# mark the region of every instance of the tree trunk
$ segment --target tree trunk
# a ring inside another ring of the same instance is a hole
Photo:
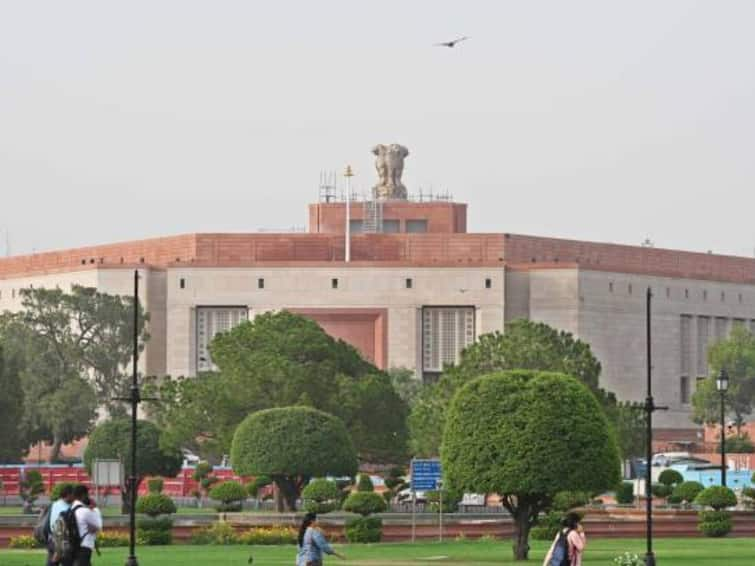
[[[121,513],[124,515],[129,515],[131,507],[130,488],[130,483],[126,477],[126,481],[121,487],[122,500],[121,509]],[[141,478],[137,478],[136,487],[136,491],[138,495],[139,484],[141,484]]]
[[[278,488],[276,491],[276,504],[278,512],[292,512],[296,510],[296,503],[299,493],[297,482],[289,476],[274,476],[273,480]]]
[[[518,561],[523,560],[528,560],[530,547],[528,539],[531,526],[530,512],[532,507],[528,504],[523,504],[517,508],[513,517],[514,521],[514,530],[513,549],[514,559]]]
[[[62,440],[59,436],[55,435],[53,441],[53,442],[48,460],[48,463],[52,464],[57,462],[59,459],[62,446]]]

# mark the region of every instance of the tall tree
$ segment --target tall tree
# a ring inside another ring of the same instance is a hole
[[[540,513],[550,507],[556,494],[563,491],[584,491],[593,493],[614,487],[620,479],[619,455],[613,434],[595,396],[580,382],[568,375],[546,372],[524,371],[509,371],[490,374],[471,381],[461,388],[451,403],[444,432],[441,453],[446,483],[450,489],[460,492],[483,492],[500,494],[504,505],[513,517],[515,526],[514,558],[521,561],[528,558],[530,529],[536,522]]]
[[[725,397],[725,405],[727,413],[732,416],[739,435],[742,427],[753,410],[755,403],[755,336],[741,324],[735,324],[728,338],[715,343],[708,349],[708,360],[712,375],[700,383],[693,396],[693,408],[695,420],[700,423],[716,424],[720,422],[720,395],[716,388],[716,379],[722,369],[726,369],[729,376],[729,388]]]
[[[296,405],[312,407],[337,416],[343,420],[350,432],[361,458],[373,462],[393,462],[405,458],[407,437],[406,420],[407,406],[392,388],[389,376],[362,358],[353,347],[328,335],[313,321],[286,311],[263,314],[215,338],[211,345],[212,358],[219,368],[217,373],[200,375],[197,379],[159,380],[156,385],[161,402],[150,410],[179,443],[200,443],[202,452],[208,456],[208,450],[223,453],[228,451],[236,427],[249,414],[263,409]]]
[[[4,355],[2,346],[0,344],[0,390],[2,394],[0,398],[0,463],[14,463],[19,461],[24,455],[29,444],[22,426],[24,399],[24,394],[21,384],[18,365],[16,361]]]
[[[543,323],[521,319],[506,323],[505,333],[497,332],[481,335],[478,341],[464,350],[459,365],[446,367],[438,383],[424,390],[413,406],[409,419],[410,427],[410,445],[415,455],[438,455],[440,432],[444,429],[446,409],[457,389],[482,374],[503,370],[524,369],[551,371],[573,376],[589,388],[611,419],[613,426],[617,428],[619,417],[628,426],[636,424],[626,409],[619,409],[614,395],[600,388],[598,383],[602,365],[593,354],[588,344],[577,339],[570,333],[557,330]],[[633,429],[622,429],[622,434],[636,435]]]
[[[134,303],[133,298],[102,293],[93,288],[74,285],[69,293],[59,289],[32,288],[22,290],[22,310],[18,317],[36,336],[47,344],[50,353],[56,357],[61,371],[65,374],[91,377],[99,404],[105,407],[112,416],[125,416],[125,405],[115,398],[126,396],[129,384],[126,370],[133,352],[133,313]],[[140,306],[139,326],[140,350],[149,337],[146,328],[147,315]]]
[[[23,391],[21,428],[26,442],[44,441],[53,444],[49,459],[52,463],[58,460],[61,446],[85,436],[90,429],[96,416],[96,398],[91,384],[77,373],[73,366],[65,364],[51,343],[35,333],[16,316],[7,313],[0,316],[0,336],[5,346],[6,356],[10,357],[17,369]]]

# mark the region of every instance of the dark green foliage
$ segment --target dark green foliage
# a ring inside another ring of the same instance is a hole
[[[336,509],[339,503],[340,495],[340,490],[334,481],[321,478],[311,481],[302,491],[303,507],[304,511],[320,514],[328,513]]]
[[[141,517],[137,519],[137,542],[142,545],[168,545],[172,544],[172,528],[173,522],[170,516],[151,518],[149,517]]]
[[[14,463],[20,461],[26,452],[29,442],[23,426],[24,391],[22,386],[18,361],[8,356],[7,361],[3,353],[2,342],[2,332],[0,332],[0,390],[2,394],[0,398],[0,463]]]
[[[159,515],[169,515],[176,512],[176,508],[175,504],[171,498],[161,493],[149,493],[149,494],[139,497],[136,504],[136,512],[142,514],[152,517],[156,517]]]
[[[357,491],[362,492],[370,492],[374,491],[374,486],[368,474],[360,474],[358,478],[357,487]]]
[[[213,470],[213,466],[206,461],[200,461],[196,466],[193,474],[192,475],[193,479],[199,484],[199,493],[198,498],[202,495],[207,496],[211,487],[218,481],[218,478],[212,474]]]
[[[672,494],[669,500],[672,503],[680,504],[681,503],[692,503],[696,498],[704,489],[704,487],[701,483],[693,481],[686,481],[674,487]]]
[[[392,387],[390,377],[363,359],[353,347],[328,335],[312,320],[284,311],[259,315],[253,320],[215,338],[211,346],[212,358],[220,369],[219,373],[202,375],[190,379],[157,381],[154,385],[162,401],[152,411],[175,439],[188,446],[203,438],[200,448],[204,453],[220,454],[229,450],[236,427],[252,412],[275,407],[309,406],[337,416],[345,423],[362,458],[370,462],[395,461],[406,457],[407,430],[406,425],[407,406]]]
[[[664,499],[672,494],[672,487],[665,485],[661,483],[654,483],[651,487],[651,491],[654,497]]]
[[[362,516],[364,517],[355,518],[347,520],[345,524],[345,533],[347,540],[351,543],[375,543],[380,542],[382,535],[382,519],[378,517],[372,517]]]
[[[618,504],[633,504],[635,499],[633,491],[634,487],[631,482],[623,482],[619,484],[616,490],[616,500]]]
[[[725,442],[725,451],[728,453],[755,453],[755,446],[750,438],[748,434],[743,434],[739,435],[726,437]],[[719,442],[719,451],[720,449],[720,440]]]
[[[140,420],[137,426],[137,472],[138,484],[146,476],[155,475],[173,477],[180,471],[183,459],[181,452],[177,447],[162,441],[160,429],[152,422]],[[117,418],[98,425],[90,435],[88,444],[83,457],[87,471],[91,476],[94,459],[119,459],[125,463],[131,462],[131,423],[129,419]],[[130,496],[128,488],[122,494],[124,511],[126,511]]]
[[[357,470],[356,452],[343,422],[335,416],[307,407],[290,407],[259,411],[248,416],[239,426],[234,437],[231,450],[231,463],[234,470],[241,475],[267,475],[275,482],[282,497],[279,501],[279,510],[293,510],[299,493],[306,480],[312,477],[337,476],[353,476]]]
[[[448,413],[441,454],[446,482],[450,488],[460,492],[499,493],[503,504],[512,514],[516,524],[515,559],[527,559],[529,530],[541,511],[548,509],[554,496],[561,491],[601,492],[618,484],[620,467],[618,449],[604,413],[594,395],[575,378],[561,374],[521,370],[502,372],[479,378],[462,387],[454,398]]]
[[[210,491],[209,494],[211,498],[222,503],[216,509],[221,512],[234,511],[240,511],[243,503],[247,496],[247,491],[243,485],[235,481],[226,481],[215,485]]]
[[[552,506],[552,510],[564,512],[589,504],[592,498],[589,493],[584,491],[561,491],[554,496]]]
[[[563,516],[562,512],[551,511],[539,517],[537,523],[531,528],[530,537],[535,540],[543,540],[552,541],[561,527]]]
[[[681,473],[675,470],[671,469],[664,469],[660,474],[658,478],[659,483],[664,485],[670,487],[683,483],[684,479]]]
[[[699,516],[698,530],[709,537],[723,537],[731,531],[732,527],[732,520],[730,512],[722,510],[715,510],[711,511],[700,511]]]
[[[751,509],[751,508],[755,507],[755,487],[747,487],[742,490],[743,501],[746,506]]]
[[[63,489],[67,486],[74,488],[79,484],[72,482],[60,482],[55,484],[51,490],[50,494],[50,498],[51,502],[53,502],[60,499],[61,493]]]
[[[705,489],[697,495],[694,501],[697,505],[711,507],[717,511],[737,505],[737,499],[735,493],[729,488],[721,486],[712,486]]]
[[[387,507],[384,498],[374,492],[361,492],[357,491],[352,493],[347,497],[342,506],[342,510],[365,516],[376,513],[380,513],[385,511]]]
[[[258,496],[260,489],[269,485],[273,483],[272,479],[266,475],[259,475],[252,480],[247,486],[247,489],[250,496],[255,498]]]
[[[193,533],[190,542],[191,544],[200,545],[230,545],[239,543],[239,539],[234,528],[231,524],[224,521],[218,521],[207,527],[201,528]]]
[[[20,484],[20,496],[28,508],[29,507],[33,506],[37,498],[44,493],[44,484],[42,476],[40,472],[36,470],[31,470],[26,472],[25,477]]]
[[[155,493],[162,493],[164,485],[164,480],[161,478],[152,478],[147,481],[148,491],[150,494]]]

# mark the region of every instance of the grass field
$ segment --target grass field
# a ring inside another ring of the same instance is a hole
[[[339,550],[347,556],[346,562],[329,557],[326,564],[340,564],[344,566],[411,566],[437,564],[456,565],[467,564],[512,564],[510,543],[502,541],[465,541],[445,543],[354,545],[338,545]],[[179,566],[196,564],[226,566],[247,564],[250,555],[254,557],[254,565],[263,566],[294,565],[295,556],[294,547],[194,546],[139,548],[137,554],[141,566]],[[755,563],[755,539],[659,539],[656,548],[659,565],[666,566],[751,566]],[[636,552],[641,555],[644,551],[644,540],[601,539],[590,542],[584,561],[586,565],[612,565],[614,557],[626,551]],[[2,550],[0,554],[0,566],[38,566],[44,563],[44,554],[39,551],[14,551]],[[122,566],[128,551],[123,548],[107,548],[95,562],[96,566]],[[534,542],[530,564],[541,564],[546,550],[544,543]]]

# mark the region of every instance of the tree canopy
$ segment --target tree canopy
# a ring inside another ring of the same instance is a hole
[[[315,408],[340,417],[350,432],[361,457],[372,462],[393,461],[405,458],[407,437],[406,418],[408,408],[392,387],[390,377],[362,358],[353,347],[328,335],[313,321],[286,311],[262,314],[228,332],[216,336],[211,345],[211,356],[219,371],[200,375],[194,379],[164,380],[156,385],[161,402],[151,412],[180,443],[192,444],[206,454],[218,455],[228,451],[236,427],[248,414],[264,409],[297,405]]]
[[[597,492],[613,487],[619,482],[620,468],[618,448],[606,418],[596,399],[585,386],[571,376],[557,373],[520,370],[495,373],[473,380],[461,388],[454,398],[449,409],[441,453],[446,483],[449,488],[460,492],[497,493],[502,496],[504,505],[514,517],[516,528],[514,554],[516,559],[527,559],[528,535],[540,512],[548,508],[556,494],[562,491],[578,491]]]
[[[711,376],[699,383],[693,397],[693,407],[695,420],[700,423],[715,424],[720,422],[720,395],[716,388],[716,379],[722,369],[726,368],[729,378],[729,387],[725,398],[726,410],[732,417],[739,433],[748,416],[752,413],[755,402],[755,336],[741,324],[735,324],[728,338],[715,343],[708,349],[708,360],[711,371]]]
[[[357,457],[353,443],[343,423],[339,418],[318,410],[306,407],[290,407],[263,410],[250,414],[239,426],[234,436],[231,451],[231,464],[235,472],[245,475],[267,475],[278,485],[281,496],[278,501],[280,510],[294,510],[296,500],[303,486],[311,477],[336,476],[353,476],[357,470]]]
[[[0,463],[8,463],[20,461],[28,447],[28,442],[22,426],[24,393],[21,384],[19,369],[12,359],[6,359],[0,345],[0,390],[2,394],[0,398]]]

